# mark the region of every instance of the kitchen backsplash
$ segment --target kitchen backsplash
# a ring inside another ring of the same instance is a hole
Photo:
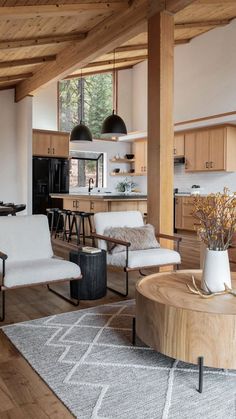
[[[185,173],[184,165],[177,165],[174,169],[174,187],[179,189],[179,191],[188,192],[190,191],[192,185],[196,184],[200,185],[203,189],[203,193],[222,192],[225,186],[229,188],[232,192],[236,192],[236,172],[215,172],[207,173],[203,172],[199,173]]]

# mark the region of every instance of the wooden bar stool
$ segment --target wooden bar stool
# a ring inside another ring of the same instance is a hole
[[[83,243],[85,246],[86,238],[92,239],[93,246],[94,244],[94,239],[91,235],[91,234],[93,230],[92,223],[92,218],[94,214],[94,213],[79,211],[73,211],[72,214],[72,219],[71,226],[68,238],[68,242],[70,241],[72,236],[75,235],[76,237],[77,244],[78,246],[81,242],[81,236],[82,238]],[[86,235],[85,226],[85,220],[87,220],[89,225],[89,235]]]
[[[57,208],[47,208],[46,211],[49,225],[50,229],[51,236],[52,236],[54,228],[56,227],[57,216],[59,209]]]
[[[58,217],[56,226],[55,235],[55,239],[61,232],[62,236],[61,237],[64,242],[64,240],[68,240],[67,238],[67,234],[69,235],[71,228],[71,219],[72,211],[70,210],[58,210],[57,213],[58,213]],[[67,228],[68,225],[68,230]]]

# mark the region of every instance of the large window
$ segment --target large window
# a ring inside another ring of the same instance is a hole
[[[84,187],[88,187],[89,183],[89,179],[92,178],[94,182],[92,187],[103,187],[104,185],[103,178],[104,180],[104,157],[103,153],[89,152],[72,152],[72,157],[70,160],[70,191],[75,191],[79,188]]]
[[[84,77],[65,80],[59,82],[59,130],[70,132],[75,125],[79,123],[81,119],[90,129],[94,138],[99,138],[101,134],[101,128],[103,120],[110,114],[112,113],[113,89],[113,80],[112,73],[103,73]],[[83,102],[83,107],[81,102],[83,97]]]

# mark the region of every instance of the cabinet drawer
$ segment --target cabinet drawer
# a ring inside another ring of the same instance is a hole
[[[63,199],[63,209],[72,210],[72,211],[74,210],[78,210],[78,207],[79,201],[75,199]]]
[[[182,229],[186,230],[195,231],[195,226],[196,220],[192,217],[184,217],[183,215],[182,222]]]

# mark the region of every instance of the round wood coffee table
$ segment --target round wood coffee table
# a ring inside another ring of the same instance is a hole
[[[201,271],[180,271],[156,274],[145,277],[136,285],[136,334],[146,344],[161,353],[168,356],[188,363],[199,364],[204,360],[204,365],[215,368],[236,369],[236,297],[232,295],[215,296],[210,299],[204,299],[197,295],[191,294],[186,285],[192,283],[191,278],[193,274],[199,287],[200,285]],[[232,288],[236,289],[236,273],[232,273]]]

